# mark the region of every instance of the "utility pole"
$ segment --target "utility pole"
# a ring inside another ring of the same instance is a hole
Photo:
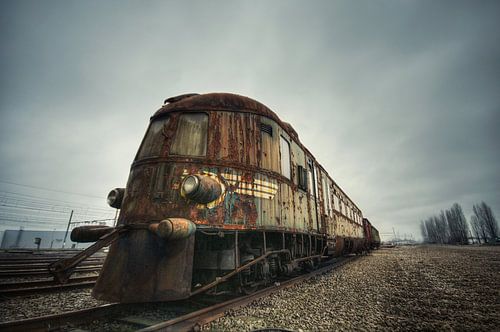
[[[116,209],[114,220],[113,225],[114,228],[116,225],[118,215],[119,209]]]
[[[62,247],[64,249],[68,233],[72,219],[73,213],[75,211],[71,210],[71,212],[68,223],[67,228],[64,239]]]

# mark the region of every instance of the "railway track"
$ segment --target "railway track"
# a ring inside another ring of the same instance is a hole
[[[61,284],[53,280],[45,280],[21,282],[17,282],[0,284],[0,297],[9,297],[36,294],[46,292],[52,292],[60,290],[64,290],[80,288],[91,287],[95,284],[98,276],[86,276],[84,277],[78,277],[70,278],[67,283]]]
[[[24,277],[29,277],[33,276],[40,277],[48,277],[52,276],[48,270],[48,266],[45,268],[40,268],[34,269],[26,268],[15,270],[0,271],[0,278]],[[77,267],[74,271],[75,273],[82,272],[96,272],[101,270],[102,264],[97,265],[86,265]]]
[[[22,251],[20,252],[2,252],[0,255],[0,279],[23,277],[50,277],[51,275],[48,271],[49,265],[61,259],[71,257],[76,253],[73,251],[57,251],[48,253],[44,252],[36,252]],[[75,272],[95,272],[100,270],[105,260],[106,254],[102,252],[98,252],[81,263],[79,267],[75,269]]]
[[[35,259],[31,258],[23,259],[17,258],[0,260],[0,268],[4,266],[9,267],[9,266],[26,265],[30,264],[31,265],[46,265],[57,261],[63,258],[71,257],[69,256],[66,256],[58,258],[49,258],[43,257]],[[100,262],[104,261],[105,257],[91,257],[86,260],[86,262]]]
[[[72,329],[76,328],[80,331],[101,330],[120,330],[124,329],[144,332],[151,331],[181,331],[198,330],[204,325],[224,315],[227,310],[243,306],[255,300],[266,296],[271,293],[291,286],[299,282],[330,271],[354,260],[356,256],[335,259],[329,264],[314,271],[280,282],[249,295],[229,298],[214,304],[204,304],[201,296],[182,301],[163,303],[129,304],[108,304],[103,306],[82,310],[4,323],[0,323],[0,331],[45,331],[51,329]],[[151,314],[151,312],[160,312],[169,317],[160,319]],[[102,320],[103,326],[95,325],[97,321]]]

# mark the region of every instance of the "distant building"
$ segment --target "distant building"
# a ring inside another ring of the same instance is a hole
[[[62,249],[64,238],[66,231],[58,231],[14,230],[4,230],[0,249],[12,249],[16,248],[23,249]],[[69,231],[64,249],[79,248],[86,248],[93,243],[80,243],[72,242],[70,238],[70,233]]]

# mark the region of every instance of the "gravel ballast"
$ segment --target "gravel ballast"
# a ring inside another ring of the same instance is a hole
[[[322,331],[347,330],[481,330],[489,331],[498,330],[500,326],[500,247],[444,246],[414,246],[378,250],[327,274],[296,285],[236,310],[231,310],[223,317],[204,327],[208,330],[223,331],[247,331],[262,328],[279,328],[297,331],[317,330]]]
[[[86,289],[76,290],[40,294],[23,297],[15,297],[11,299],[4,299],[0,300],[0,315],[2,322],[24,319],[48,315],[94,307],[108,303],[106,302],[97,300],[91,297],[91,288]]]

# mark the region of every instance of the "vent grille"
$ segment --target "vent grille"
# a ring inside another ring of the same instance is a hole
[[[261,131],[266,133],[270,135],[271,136],[273,136],[273,130],[272,126],[267,124],[261,123]]]

